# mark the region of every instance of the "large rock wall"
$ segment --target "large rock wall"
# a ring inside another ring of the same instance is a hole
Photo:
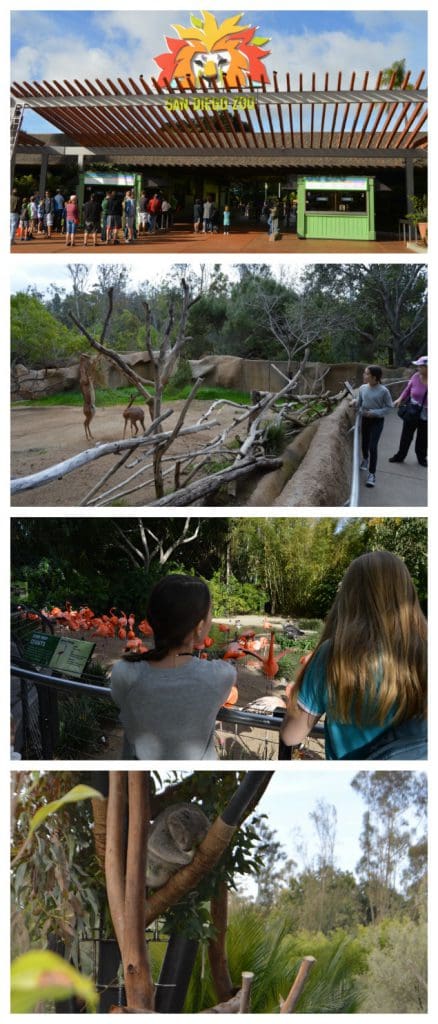
[[[318,507],[337,506],[344,504],[348,500],[351,483],[352,441],[351,428],[354,422],[355,411],[345,399],[331,414],[320,421],[305,457],[296,471],[274,502],[274,506],[314,506]]]
[[[287,374],[288,365],[286,361],[276,360],[272,361],[257,359],[246,359],[234,356],[207,355],[198,360],[188,360],[194,380],[201,376],[206,385],[228,387],[248,392],[254,390],[278,392],[286,383],[280,373]],[[336,364],[328,364],[320,362],[313,362],[306,365],[299,388],[299,392],[312,393],[321,387],[336,395],[343,387],[347,379],[354,388],[362,384],[364,364],[357,362],[348,362]],[[385,376],[410,376],[410,371],[395,369],[387,372]],[[292,375],[299,369],[299,362],[293,362],[291,366]],[[280,374],[276,371],[275,366],[279,368]]]
[[[31,400],[73,390],[78,386],[79,378],[79,368],[78,364],[69,367],[32,370],[21,364],[17,364],[13,368],[11,376],[11,394],[12,400]]]
[[[13,401],[36,399],[72,390],[79,386],[79,363],[73,363],[69,362],[69,366],[31,369],[19,363],[13,367],[11,375],[11,396]],[[102,358],[99,362],[98,371],[98,385],[102,387],[119,388],[127,385],[127,379],[117,366]],[[122,353],[126,363],[130,366],[145,380],[153,380],[154,372],[148,357],[143,353]]]
[[[286,448],[282,455],[282,466],[278,469],[263,474],[245,501],[245,505],[251,507],[272,507],[283,489],[305,457],[313,437],[318,429],[319,422],[315,421],[304,428],[300,433]]]

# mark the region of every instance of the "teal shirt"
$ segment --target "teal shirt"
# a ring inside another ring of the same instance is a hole
[[[327,663],[329,651],[329,641],[325,641],[307,667],[298,695],[298,706],[312,715],[318,715],[327,714],[324,725],[325,733],[325,753],[326,759],[338,759],[360,747],[379,736],[389,725],[392,716],[388,716],[383,725],[358,725],[354,723],[341,723],[331,719],[327,712],[328,693],[327,678]]]

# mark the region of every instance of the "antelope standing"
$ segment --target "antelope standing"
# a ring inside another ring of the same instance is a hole
[[[131,428],[131,436],[134,436],[134,426],[135,428],[135,435],[138,435],[138,428],[137,424],[140,423],[144,433],[145,427],[144,419],[145,415],[144,409],[138,406],[132,406],[135,397],[135,393],[122,414],[125,421],[123,435],[125,439],[126,429],[129,421]]]
[[[80,371],[79,382],[84,401],[83,406],[85,435],[87,440],[94,440],[90,427],[90,423],[94,416],[96,411],[95,398],[95,392],[93,380],[93,366],[94,362],[91,357],[85,354],[81,354],[80,357],[79,367]]]

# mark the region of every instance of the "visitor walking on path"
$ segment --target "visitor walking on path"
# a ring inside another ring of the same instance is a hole
[[[193,212],[193,216],[194,232],[199,233],[202,217],[202,204],[201,200],[197,199],[194,203]]]
[[[352,402],[361,413],[362,461],[359,469],[368,471],[366,487],[374,487],[376,482],[377,454],[378,444],[384,425],[384,418],[393,408],[393,403],[389,390],[381,383],[382,373],[382,367],[375,365],[369,365],[365,370],[363,375],[364,383],[359,389],[358,398]]]
[[[95,193],[92,193],[90,199],[85,202],[83,207],[84,227],[84,246],[87,246],[89,233],[92,237],[93,245],[97,246],[97,234],[100,229],[100,205],[97,197]]]
[[[13,244],[18,226],[20,217],[21,201],[16,188],[13,188],[11,193],[10,202],[10,243]]]
[[[231,217],[231,213],[229,207],[225,206],[223,213],[223,222],[224,234],[228,235],[229,233]]]
[[[427,756],[427,627],[409,571],[401,559],[386,551],[374,551],[360,556],[351,563],[343,579],[315,650],[300,671],[291,691],[285,719],[281,732],[283,741],[289,745],[299,744],[305,739],[321,715],[325,714],[325,755],[327,759],[391,759],[395,758],[422,759]]]
[[[136,215],[136,203],[133,197],[132,190],[128,190],[125,195],[123,202],[124,225],[125,229],[125,242],[128,244],[133,244],[134,240],[134,230]]]
[[[151,593],[147,610],[147,620],[154,633],[154,648],[144,653],[129,654],[114,665],[111,680],[112,697],[120,709],[126,737],[131,747],[131,755],[141,759],[161,760],[216,759],[214,740],[215,725],[218,711],[226,700],[235,681],[237,671],[225,660],[206,661],[193,656],[196,648],[202,646],[211,626],[211,600],[208,586],[197,577],[176,574],[167,576],[156,584]]]
[[[66,240],[65,245],[73,247],[75,244],[75,236],[79,222],[79,211],[77,199],[77,196],[73,194],[70,198],[65,207],[66,215]]]
[[[53,197],[51,195],[50,191],[46,191],[43,202],[44,218],[44,229],[47,236],[50,240],[52,234],[52,230],[54,223],[54,213],[55,209]]]
[[[203,233],[208,233],[212,231],[212,218],[215,211],[214,203],[210,199],[205,199],[203,206]]]
[[[428,356],[423,356],[411,363],[418,368],[394,404],[398,408],[405,406],[405,411],[403,417],[403,425],[398,450],[388,461],[392,463],[399,463],[404,462],[415,433],[415,452],[419,465],[427,467],[428,398]]]

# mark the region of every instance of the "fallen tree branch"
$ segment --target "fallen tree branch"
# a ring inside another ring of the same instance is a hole
[[[254,457],[240,462],[232,467],[206,477],[178,491],[150,503],[150,506],[158,507],[171,506],[182,506],[195,504],[209,495],[215,493],[222,485],[256,471],[268,471],[282,467],[282,460],[278,458]]]

